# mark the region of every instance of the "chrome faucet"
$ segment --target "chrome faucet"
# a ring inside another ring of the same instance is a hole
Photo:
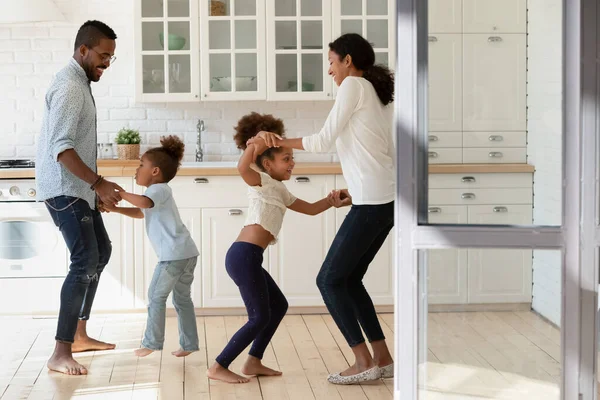
[[[201,142],[201,136],[205,129],[204,122],[203,120],[199,120],[197,126],[197,141],[196,146],[195,161],[198,162],[202,162],[203,160],[203,154]]]

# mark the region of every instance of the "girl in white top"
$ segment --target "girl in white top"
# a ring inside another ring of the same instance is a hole
[[[394,86],[392,73],[385,67],[374,65],[375,57],[372,46],[358,34],[344,34],[329,45],[329,73],[339,87],[335,102],[323,127],[319,133],[299,139],[283,139],[274,132],[260,132],[254,143],[266,142],[269,147],[288,147],[315,152],[327,152],[335,145],[349,190],[340,193],[352,196],[352,208],[336,236],[317,278],[317,284],[330,313],[352,349],[356,359],[355,364],[343,372],[330,375],[328,379],[331,383],[350,384],[393,376],[393,362],[372,302],[362,283],[362,279],[393,226],[394,221],[395,177],[395,146],[392,133],[392,108],[387,105],[392,102]],[[372,345],[373,356],[369,351],[361,331],[361,325]]]
[[[287,310],[288,305],[287,300],[270,275],[262,266],[263,253],[267,246],[276,242],[287,208],[308,215],[317,215],[333,206],[339,206],[350,203],[351,199],[336,193],[314,203],[309,203],[295,197],[288,190],[283,181],[290,179],[295,164],[292,148],[283,147],[270,149],[263,143],[246,145],[247,141],[260,131],[266,129],[283,135],[284,128],[282,121],[271,116],[253,113],[243,117],[238,123],[234,138],[239,148],[245,150],[238,163],[238,169],[241,176],[249,186],[249,197],[250,201],[247,219],[244,227],[226,255],[225,265],[228,273],[238,287],[247,309],[249,320],[232,338],[207,373],[209,378],[232,383],[246,383],[249,379],[228,370],[230,363],[253,341],[248,358],[241,370],[244,375],[281,375],[281,372],[262,366],[261,359],[266,348]]]

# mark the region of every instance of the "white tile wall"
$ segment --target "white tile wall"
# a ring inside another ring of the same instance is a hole
[[[561,169],[562,163],[561,136],[562,114],[561,106],[562,96],[561,78],[562,60],[561,44],[562,0],[528,0],[528,71],[527,75],[528,111],[528,163],[535,165],[534,184],[534,224],[545,225],[559,225],[561,221]],[[533,269],[533,309],[560,326],[561,296],[561,252],[537,250],[534,252]]]
[[[271,113],[284,120],[288,136],[297,137],[316,132],[321,128],[333,102],[238,102],[159,104],[135,104],[134,99],[134,74],[133,1],[111,0],[54,0],[68,22],[6,26],[0,27],[0,144],[0,157],[35,157],[35,146],[34,139],[41,125],[44,95],[53,75],[65,65],[72,54],[74,40],[78,27],[88,19],[97,19],[106,23],[114,29],[118,36],[116,54],[118,59],[98,83],[92,85],[98,108],[98,118],[99,142],[110,142],[121,127],[139,128],[145,145],[156,145],[161,134],[177,134],[186,140],[186,160],[194,160],[197,119],[204,119],[207,132],[203,139],[205,160],[235,160],[240,155],[233,143],[233,127],[241,116],[252,111]],[[331,154],[309,154],[299,151],[295,157],[301,161],[335,161],[335,156]]]

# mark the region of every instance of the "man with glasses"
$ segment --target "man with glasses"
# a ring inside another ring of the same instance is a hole
[[[116,35],[110,27],[99,21],[88,21],[80,27],[75,40],[74,53],[67,66],[58,72],[45,97],[45,111],[37,148],[36,171],[37,195],[39,201],[44,201],[56,225],[60,230],[71,254],[71,265],[62,287],[55,350],[47,364],[49,369],[69,375],[87,374],[87,369],[73,359],[72,353],[93,350],[105,350],[114,349],[115,345],[98,341],[87,336],[86,326],[101,274],[109,260],[112,247],[97,206],[101,203],[113,205],[120,201],[119,186],[97,174],[97,126],[96,109],[90,83],[99,81],[104,72],[115,60]]]

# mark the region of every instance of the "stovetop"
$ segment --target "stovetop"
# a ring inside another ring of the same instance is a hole
[[[34,160],[22,159],[11,159],[9,160],[0,160],[0,169],[4,169],[25,168],[35,168],[35,162]]]

